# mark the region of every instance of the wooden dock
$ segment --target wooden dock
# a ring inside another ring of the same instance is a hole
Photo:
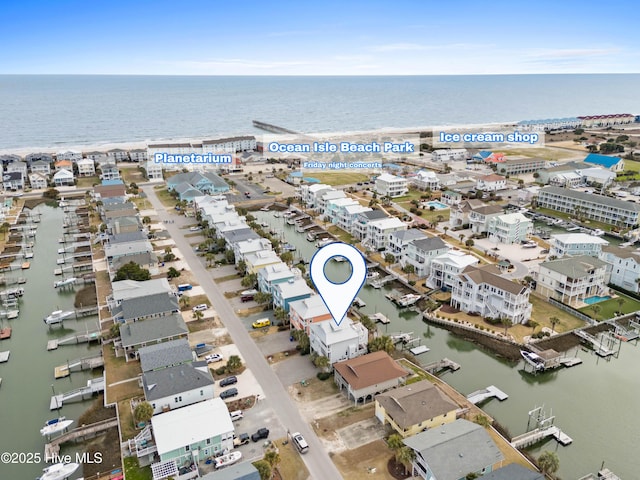
[[[82,343],[88,343],[92,341],[97,341],[101,339],[101,333],[98,329],[97,331],[89,332],[82,334],[69,336],[61,339],[55,339],[47,341],[47,350],[49,351],[57,349],[59,346],[75,344]]]
[[[54,374],[55,379],[63,378],[69,376],[74,371],[92,370],[104,366],[104,358],[101,354],[96,356],[83,358],[74,360],[63,365],[55,367]]]
[[[4,351],[0,352],[0,363],[4,363],[8,361],[9,360],[10,352],[11,351]]]
[[[548,437],[554,437],[561,445],[566,446],[572,443],[572,438],[565,434],[556,426],[550,426],[545,428],[537,428],[524,434],[514,437],[511,441],[511,445],[515,448],[524,448],[539,442]]]
[[[607,357],[613,355],[615,352],[607,347],[604,342],[590,334],[582,330],[577,330],[573,332],[581,338],[591,344],[594,349],[596,354],[602,357]]]
[[[383,314],[381,313],[375,313],[371,315],[370,314],[370,319],[377,323],[381,323],[385,325],[390,323],[390,319]]]
[[[489,385],[486,389],[478,390],[466,396],[468,400],[475,405],[484,401],[491,398],[496,398],[501,401],[508,399],[508,395],[493,385]]]
[[[45,454],[44,456],[45,462],[52,462],[59,458],[60,446],[65,443],[73,441],[82,440],[93,437],[107,429],[115,427],[118,425],[118,421],[116,417],[89,425],[82,426],[74,429],[56,438],[49,443],[45,444]]]
[[[87,386],[83,387],[61,394],[52,396],[50,402],[50,410],[54,410],[62,407],[65,402],[69,403],[69,402],[86,400],[92,398],[94,394],[104,391],[105,387],[104,375],[87,381]]]
[[[448,370],[455,371],[460,370],[461,366],[455,362],[447,358],[443,359],[429,364],[421,367],[426,371],[434,375],[444,370]]]

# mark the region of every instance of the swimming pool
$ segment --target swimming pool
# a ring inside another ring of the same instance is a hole
[[[590,305],[604,301],[611,299],[611,296],[592,296],[584,299],[584,303]]]
[[[434,208],[438,210],[443,209],[447,209],[450,207],[449,206],[441,202],[437,201],[430,201],[425,203],[425,205],[429,207],[433,206]]]

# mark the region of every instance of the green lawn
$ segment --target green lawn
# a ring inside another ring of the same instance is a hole
[[[584,326],[585,322],[577,317],[550,304],[547,300],[531,294],[529,300],[532,305],[532,312],[531,319],[538,323],[537,332],[543,327],[554,328],[555,331],[560,333],[572,330]],[[558,318],[559,322],[553,327],[548,319],[554,317]]]
[[[629,160],[625,159],[624,162],[624,171],[630,171],[638,173],[640,173],[640,161]]]
[[[100,184],[100,179],[96,176],[91,176],[87,177],[78,177],[77,180],[77,185],[75,185],[79,188],[86,188],[91,187],[95,184]]]
[[[128,480],[152,480],[153,478],[150,466],[140,468],[137,458],[131,457],[126,457],[123,462],[124,464],[125,475]]]
[[[157,196],[165,207],[175,207],[177,200],[173,198],[166,188],[163,188],[156,191]]]
[[[561,149],[553,148],[509,148],[501,150],[502,153],[509,156],[522,156],[535,158],[539,158],[550,161],[561,160],[575,156],[575,153],[565,151]]]
[[[581,312],[597,320],[606,320],[616,316],[616,312],[620,311],[625,314],[640,311],[640,302],[630,297],[624,295],[618,294],[618,297],[625,300],[625,301],[622,305],[618,304],[618,298],[613,298],[609,300],[603,301],[596,304],[587,306],[580,309]],[[596,313],[593,309],[594,305],[598,306],[600,310]]]
[[[309,171],[310,172],[305,172],[305,176],[312,178],[318,179],[321,183],[333,186],[353,184],[366,181],[369,179],[367,174],[355,172],[319,172],[317,173]]]
[[[354,239],[352,235],[336,226],[333,226],[329,227],[328,232],[338,237],[340,241],[350,244],[356,243],[358,242],[354,242]]]

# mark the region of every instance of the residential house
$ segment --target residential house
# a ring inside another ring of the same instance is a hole
[[[94,161],[88,158],[86,159],[77,160],[76,164],[78,169],[78,176],[80,177],[95,176],[96,174]]]
[[[369,222],[378,220],[383,219],[389,218],[387,213],[382,210],[376,210],[366,211],[361,212],[356,215],[352,223],[352,228],[350,233],[359,240],[363,240],[367,234],[367,230]]]
[[[233,439],[234,429],[227,406],[221,398],[214,398],[152,417],[151,422],[155,441],[161,462],[167,462],[171,461],[180,466],[186,462],[198,462],[233,449]]]
[[[53,155],[46,153],[32,153],[26,155],[24,159],[29,166],[32,162],[39,161],[45,161],[49,163],[53,163]],[[4,155],[3,162],[12,163],[10,162],[21,161],[20,157],[16,155]]]
[[[157,293],[152,295],[148,295],[144,297],[136,297],[124,299],[116,306],[111,311],[114,322],[126,323],[136,322],[150,318],[164,317],[180,311],[176,296],[172,293]]]
[[[151,242],[147,239],[143,240],[139,240],[130,242],[125,242],[114,244],[105,245],[104,249],[106,258],[109,263],[116,259],[123,256],[134,255],[140,253],[154,251]]]
[[[467,159],[469,155],[468,151],[465,149],[440,149],[432,151],[432,160],[440,162],[463,161]]]
[[[3,187],[5,191],[13,191],[22,190],[24,187],[24,177],[22,173],[18,171],[12,172],[4,172],[2,177],[3,179]]]
[[[322,193],[318,199],[317,207],[316,210],[324,216],[326,209],[328,203],[334,200],[342,198],[346,198],[345,191],[332,189],[330,190],[322,191]]]
[[[436,173],[432,171],[428,170],[419,170],[411,180],[419,190],[428,190],[432,191],[440,189],[440,181]]]
[[[106,152],[107,157],[111,159],[114,164],[117,164],[119,162],[129,162],[129,156],[128,151],[121,149],[114,148]]]
[[[111,281],[116,275],[118,270],[128,263],[135,263],[144,269],[149,270],[151,275],[155,275],[158,274],[158,256],[153,252],[143,252],[134,255],[122,256],[114,260],[108,264]]]
[[[46,174],[36,173],[31,173],[29,176],[29,180],[31,188],[35,190],[42,189],[46,189],[48,185],[48,180]]]
[[[110,163],[105,163],[100,166],[101,174],[100,179],[104,181],[105,180],[121,180],[120,173],[116,164]]]
[[[408,194],[408,181],[404,178],[385,173],[378,176],[375,180],[374,190],[382,197],[388,197],[393,198],[402,196]]]
[[[486,232],[489,239],[498,243],[509,244],[520,243],[527,240],[533,232],[533,221],[521,213],[517,212],[515,213],[504,214],[490,217]]]
[[[584,256],[565,257],[560,259],[547,261],[540,264],[537,278],[536,291],[545,296],[574,307],[583,305],[584,299],[593,296],[609,294],[606,285],[606,277],[607,263],[597,258]]]
[[[473,155],[471,159],[473,162],[484,163],[499,163],[504,161],[504,154],[500,153],[494,153],[490,151],[480,151]]]
[[[340,207],[337,214],[337,226],[346,231],[351,232],[357,219],[359,214],[366,212],[373,211],[370,207],[363,206],[358,203],[354,203]]]
[[[222,231],[217,233],[220,238],[224,239],[228,248],[233,248],[233,245],[240,242],[252,239],[257,240],[261,238],[257,233],[247,226],[245,227],[233,230],[228,230]]]
[[[303,300],[291,301],[289,304],[289,315],[290,325],[292,329],[303,330],[308,334],[310,333],[310,326],[315,323],[320,322],[325,322],[333,318],[320,295],[314,294]]]
[[[565,174],[574,173],[578,170],[586,166],[581,162],[567,162],[560,164],[551,164],[552,166],[547,167],[539,171],[537,181],[543,184],[550,184],[552,179],[556,175],[561,174]],[[563,186],[562,184],[557,186]]]
[[[613,246],[604,246],[599,256],[600,259],[607,263],[606,272],[606,281],[624,289],[636,293],[640,292],[640,252],[619,247]]]
[[[118,185],[99,185],[94,187],[94,195],[96,199],[101,200],[105,198],[118,197],[122,197],[126,195],[126,187],[123,183]]]
[[[588,128],[593,127],[602,127],[626,124],[634,123],[636,121],[636,117],[632,114],[623,114],[611,114],[587,116],[576,117],[581,121],[581,126]]]
[[[74,151],[68,150],[70,151],[60,152],[56,153],[56,158],[58,161],[61,160],[68,160],[72,162],[75,162],[81,159],[82,159],[82,153],[78,151]]]
[[[397,388],[375,396],[375,416],[384,425],[388,424],[400,435],[404,438],[417,434],[428,429],[436,428],[455,421],[458,405],[442,392],[438,386],[426,380],[423,380],[406,386]]]
[[[134,149],[129,151],[129,157],[131,162],[144,163],[147,159],[147,151],[143,149]]]
[[[109,235],[106,239],[108,244],[114,244],[132,242],[137,241],[148,240],[148,234],[142,231],[136,231],[136,232],[113,234]]]
[[[450,190],[447,190],[442,193],[440,200],[447,205],[452,206],[457,205],[461,202],[463,197],[461,193]]]
[[[453,285],[451,297],[451,306],[467,313],[476,313],[484,317],[508,319],[514,324],[523,324],[527,322],[531,315],[532,306],[529,302],[529,288],[500,276],[500,271],[493,264],[483,267],[469,266],[465,268]]]
[[[306,207],[314,210],[318,211],[318,209],[320,198],[323,194],[329,191],[334,190],[331,186],[323,184],[305,184],[300,187],[301,200]]]
[[[355,207],[362,208],[358,201],[351,198],[346,197],[329,200],[325,205],[324,216],[325,220],[333,224],[338,226],[346,224],[347,222],[346,216],[344,210],[347,207]]]
[[[18,172],[22,175],[23,181],[27,178],[27,166],[26,162],[20,161],[9,163],[4,170],[4,173],[14,173]]]
[[[144,372],[142,376],[142,385],[146,401],[152,405],[155,415],[191,405],[214,398],[214,381],[210,371],[205,363],[203,367],[199,368],[187,363]]]
[[[492,218],[502,215],[504,213],[504,209],[499,205],[482,205],[482,206],[471,209],[468,214],[468,219],[471,226],[471,229],[474,234],[480,234],[487,233]]]
[[[511,463],[491,472],[489,472],[477,478],[477,480],[545,480],[545,475],[516,463]],[[587,478],[582,480],[588,480]],[[600,480],[605,480],[604,478]]]
[[[54,171],[57,172],[63,169],[71,171],[73,170],[73,162],[69,160],[59,160],[54,163]]]
[[[481,200],[475,199],[468,200],[462,200],[452,205],[450,212],[450,216],[449,223],[452,228],[468,226],[470,222],[469,217],[472,211],[486,205]]]
[[[231,465],[219,470],[208,473],[200,477],[201,480],[261,480],[260,474],[250,461]]]
[[[287,282],[295,278],[295,273],[284,261],[266,266],[258,271],[257,276],[258,288],[261,292],[273,294],[273,287],[280,283]]]
[[[539,207],[572,214],[576,216],[580,215],[588,219],[629,228],[639,223],[640,205],[638,204],[608,197],[559,187],[548,186],[541,189],[538,194],[536,202]]]
[[[613,172],[620,172],[624,171],[624,160],[618,157],[613,156],[609,156],[593,153],[589,153],[583,161],[588,164],[597,166],[605,168]]]
[[[476,189],[485,192],[495,192],[501,190],[507,189],[507,182],[505,177],[498,175],[494,174],[490,174],[481,177],[477,180]]]
[[[415,452],[415,458],[412,463],[412,475],[427,480],[464,480],[470,473],[484,474],[499,468],[504,460],[504,456],[484,427],[464,419],[458,420],[404,439],[404,443]]]
[[[479,260],[475,256],[469,255],[457,250],[450,250],[433,258],[430,263],[429,268],[429,275],[426,283],[429,288],[439,288],[445,290],[451,290],[458,279],[463,270],[469,266],[478,264]]]
[[[175,175],[167,180],[167,186],[168,190],[172,190],[178,185],[182,183],[190,184],[193,188],[210,195],[215,195],[225,193],[229,191],[229,186],[221,177],[214,173],[210,172],[189,172]]]
[[[193,361],[193,353],[187,339],[183,338],[141,348],[138,353],[142,372],[149,372],[186,364],[191,364]]]
[[[135,216],[123,216],[114,218],[107,221],[107,228],[110,234],[130,233],[136,232],[141,229],[141,221],[139,215],[136,214]]]
[[[567,234],[557,234],[551,235],[549,253],[549,258],[560,258],[569,255],[569,256],[584,255],[595,257],[599,257],[602,251],[603,247],[609,244],[609,242],[599,237],[582,233],[569,233]]]
[[[144,167],[147,179],[152,180],[163,180],[163,174],[162,165],[151,160],[144,163]]]
[[[413,242],[429,238],[422,230],[414,228],[395,231],[389,235],[386,252],[394,255],[396,261],[402,262],[406,254],[409,245]]]
[[[148,346],[182,338],[187,338],[188,334],[188,329],[181,315],[177,313],[171,315],[120,325],[120,342],[116,341],[116,352],[117,356],[125,355],[126,361],[134,360],[138,358],[138,351],[142,348]]]
[[[32,173],[39,173],[47,176],[51,174],[51,163],[43,160],[39,160],[31,163],[30,165],[30,169]]]
[[[235,263],[237,266],[240,261],[244,261],[246,255],[257,252],[262,251],[267,251],[272,249],[272,245],[270,241],[265,238],[261,237],[257,239],[247,239],[247,240],[234,243],[232,247],[234,253],[235,259]]]
[[[362,243],[367,247],[375,251],[381,251],[387,248],[390,235],[394,232],[407,229],[407,224],[396,217],[392,217],[369,221],[367,225],[366,235]]]
[[[613,183],[617,176],[616,172],[611,171],[603,168],[597,167],[591,168],[583,168],[576,171],[581,177],[582,183],[589,184],[587,185],[604,186],[605,187]]]
[[[246,254],[244,258],[247,274],[257,274],[259,270],[268,266],[281,263],[281,259],[273,250],[269,249],[270,250],[262,250]]]
[[[347,398],[353,400],[355,404],[371,401],[376,395],[401,385],[405,380],[409,373],[403,368],[384,351],[378,351],[340,362],[334,364],[334,379],[340,390],[346,390]]]
[[[172,290],[167,278],[161,278],[144,281],[126,280],[111,283],[112,293],[106,297],[107,304],[110,310],[121,304],[125,299],[145,297],[161,293],[170,293]]]
[[[75,179],[72,171],[65,169],[59,169],[53,176],[53,183],[56,187],[67,186],[73,186],[75,182]]]
[[[450,250],[450,246],[445,243],[440,237],[430,237],[414,240],[407,245],[406,251],[401,258],[400,263],[403,267],[411,264],[414,268],[414,274],[420,278],[426,277],[430,271],[431,260],[439,256],[444,254]]]
[[[310,349],[319,356],[323,356],[329,359],[329,364],[332,365],[338,362],[355,358],[367,353],[368,335],[368,330],[361,322],[356,322],[345,316],[339,325],[334,321],[324,321],[310,324],[309,329],[309,333]]]
[[[309,298],[314,293],[303,278],[296,278],[273,285],[272,289],[273,303],[274,308],[281,308],[288,312],[290,303],[297,300],[301,300]]]
[[[567,188],[575,188],[580,186],[584,184],[583,177],[576,171],[572,171],[570,172],[558,172],[550,174],[548,182],[549,185]]]

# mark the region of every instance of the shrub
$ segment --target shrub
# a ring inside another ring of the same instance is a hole
[[[215,370],[215,374],[218,375],[224,375],[227,371],[226,365],[222,367],[218,368]]]
[[[330,378],[333,375],[329,372],[318,372],[317,375],[316,375],[319,380],[324,381]]]

